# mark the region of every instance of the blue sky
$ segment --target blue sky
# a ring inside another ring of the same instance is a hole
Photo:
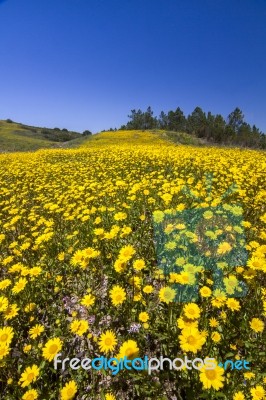
[[[180,107],[187,116],[197,106],[214,113],[220,113],[226,117],[236,106],[242,109],[247,122],[256,125],[266,133],[266,0],[81,0],[0,0],[0,119],[10,118],[16,121],[38,126],[65,128],[80,131],[87,129],[95,132],[112,127],[117,127],[126,122],[131,109],[145,109],[150,105],[157,116],[161,110],[167,111]]]

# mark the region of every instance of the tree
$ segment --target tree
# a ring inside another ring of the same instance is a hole
[[[207,123],[206,115],[200,107],[196,107],[192,113],[188,116],[187,123],[187,129],[188,133],[196,134],[198,136],[202,137],[204,136],[203,132],[206,127]]]
[[[244,122],[244,115],[242,111],[237,107],[236,107],[234,111],[231,112],[228,116],[228,125],[231,126],[234,131],[235,132],[237,133],[240,127]]]
[[[92,135],[92,132],[88,130],[86,130],[81,134],[84,136]]]
[[[186,128],[186,119],[183,112],[180,108],[181,107],[176,107],[178,108],[174,111],[169,111],[167,116],[168,122],[168,127],[166,127],[170,130],[177,131],[184,131]]]

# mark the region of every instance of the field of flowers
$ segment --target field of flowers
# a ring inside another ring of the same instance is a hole
[[[161,399],[184,400],[202,399],[255,400],[265,399],[266,387],[265,319],[266,313],[266,154],[262,152],[247,150],[184,146],[171,144],[154,132],[102,132],[81,148],[69,150],[41,150],[34,153],[0,154],[0,264],[0,399],[8,400],[99,399],[114,400]],[[154,371],[150,374],[145,370],[122,370],[114,376],[110,370],[54,368],[53,359],[59,352],[62,358],[82,357],[133,358],[141,357],[200,358],[212,357],[218,360],[215,369],[189,369]],[[225,369],[217,364],[228,359],[248,361],[250,369]]]

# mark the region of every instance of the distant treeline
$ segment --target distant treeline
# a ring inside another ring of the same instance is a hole
[[[169,131],[185,132],[207,140],[216,143],[266,149],[266,135],[262,132],[254,125],[252,126],[245,121],[243,112],[238,107],[228,115],[226,121],[223,116],[219,114],[215,115],[210,112],[206,114],[200,107],[196,107],[193,112],[186,117],[183,112],[179,107],[174,111],[169,111],[166,113],[162,111],[158,117],[154,116],[151,107],[148,107],[146,112],[133,109],[128,117],[130,120],[126,125],[122,125],[120,129],[129,130],[135,130],[158,129]]]

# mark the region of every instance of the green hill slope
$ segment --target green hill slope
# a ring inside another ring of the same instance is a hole
[[[37,149],[58,147],[59,144],[83,138],[80,133],[65,130],[34,127],[18,123],[0,120],[0,152],[32,151]]]

